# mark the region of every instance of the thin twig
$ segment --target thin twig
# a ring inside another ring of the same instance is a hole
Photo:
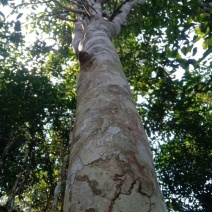
[[[59,15],[55,17],[58,18],[58,19],[70,22],[74,22],[74,23],[78,21],[76,20],[74,20],[63,17]]]
[[[84,8],[87,13],[88,16],[91,17],[91,13],[89,12],[89,8],[88,8],[86,4],[85,6],[84,0],[80,0]]]

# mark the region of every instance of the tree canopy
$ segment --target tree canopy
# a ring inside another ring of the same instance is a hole
[[[212,3],[208,0],[194,0],[190,1],[178,0],[149,0],[146,4],[138,7],[131,12],[121,32],[113,41],[122,62],[123,67],[151,144],[158,175],[166,203],[170,211],[209,211],[212,207],[212,184],[211,180],[212,174],[211,166],[212,154],[212,53]],[[1,0],[0,7],[0,144],[0,206],[14,204],[17,211],[29,206],[36,211],[51,211],[52,204],[56,204],[57,210],[62,212],[62,201],[64,193],[64,167],[66,163],[65,157],[68,153],[69,139],[76,106],[76,91],[77,77],[79,70],[71,44],[72,40],[71,34],[76,20],[75,14],[71,12],[74,3],[78,4],[80,8],[85,9],[87,0],[71,1],[65,0],[41,1],[37,0],[17,1]],[[105,1],[104,8],[105,19],[111,21],[119,11],[121,6],[128,1],[111,0]],[[55,190],[61,184],[57,196]]]

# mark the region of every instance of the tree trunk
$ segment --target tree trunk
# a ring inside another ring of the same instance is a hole
[[[73,140],[71,146],[68,174],[64,204],[64,212],[70,212],[128,212],[167,211],[157,181],[153,163],[152,156],[146,135],[138,113],[135,106],[126,77],[123,72],[121,63],[111,40],[114,33],[110,26],[103,18],[97,17],[93,17],[88,25],[83,29],[79,23],[76,23],[74,44],[75,50],[80,62],[80,72],[78,82],[78,93],[76,117],[73,133]]]

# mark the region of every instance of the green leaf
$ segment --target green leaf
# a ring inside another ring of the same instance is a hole
[[[188,19],[188,23],[191,24],[193,21],[192,17],[189,17]]]
[[[211,37],[207,40],[207,44],[210,46],[212,46],[212,37]]]
[[[203,49],[206,50],[208,46],[207,41],[205,39],[202,44]]]
[[[197,47],[193,48],[192,56],[194,56],[197,52]]]
[[[189,46],[187,47],[183,47],[181,50],[181,52],[185,55],[187,55],[190,51],[191,53],[192,47],[193,46]]]
[[[21,13],[15,18],[18,19],[21,17],[22,17],[23,13]]]
[[[200,21],[204,22],[203,21],[206,19],[206,14],[204,13],[202,13],[198,16],[200,17]]]
[[[21,31],[21,23],[22,22],[19,21],[15,22],[15,25],[14,30],[17,31]]]

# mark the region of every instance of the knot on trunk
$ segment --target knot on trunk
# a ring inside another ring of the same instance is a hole
[[[92,55],[91,55],[84,51],[79,51],[79,59],[80,65],[82,65],[88,61],[92,58]]]

